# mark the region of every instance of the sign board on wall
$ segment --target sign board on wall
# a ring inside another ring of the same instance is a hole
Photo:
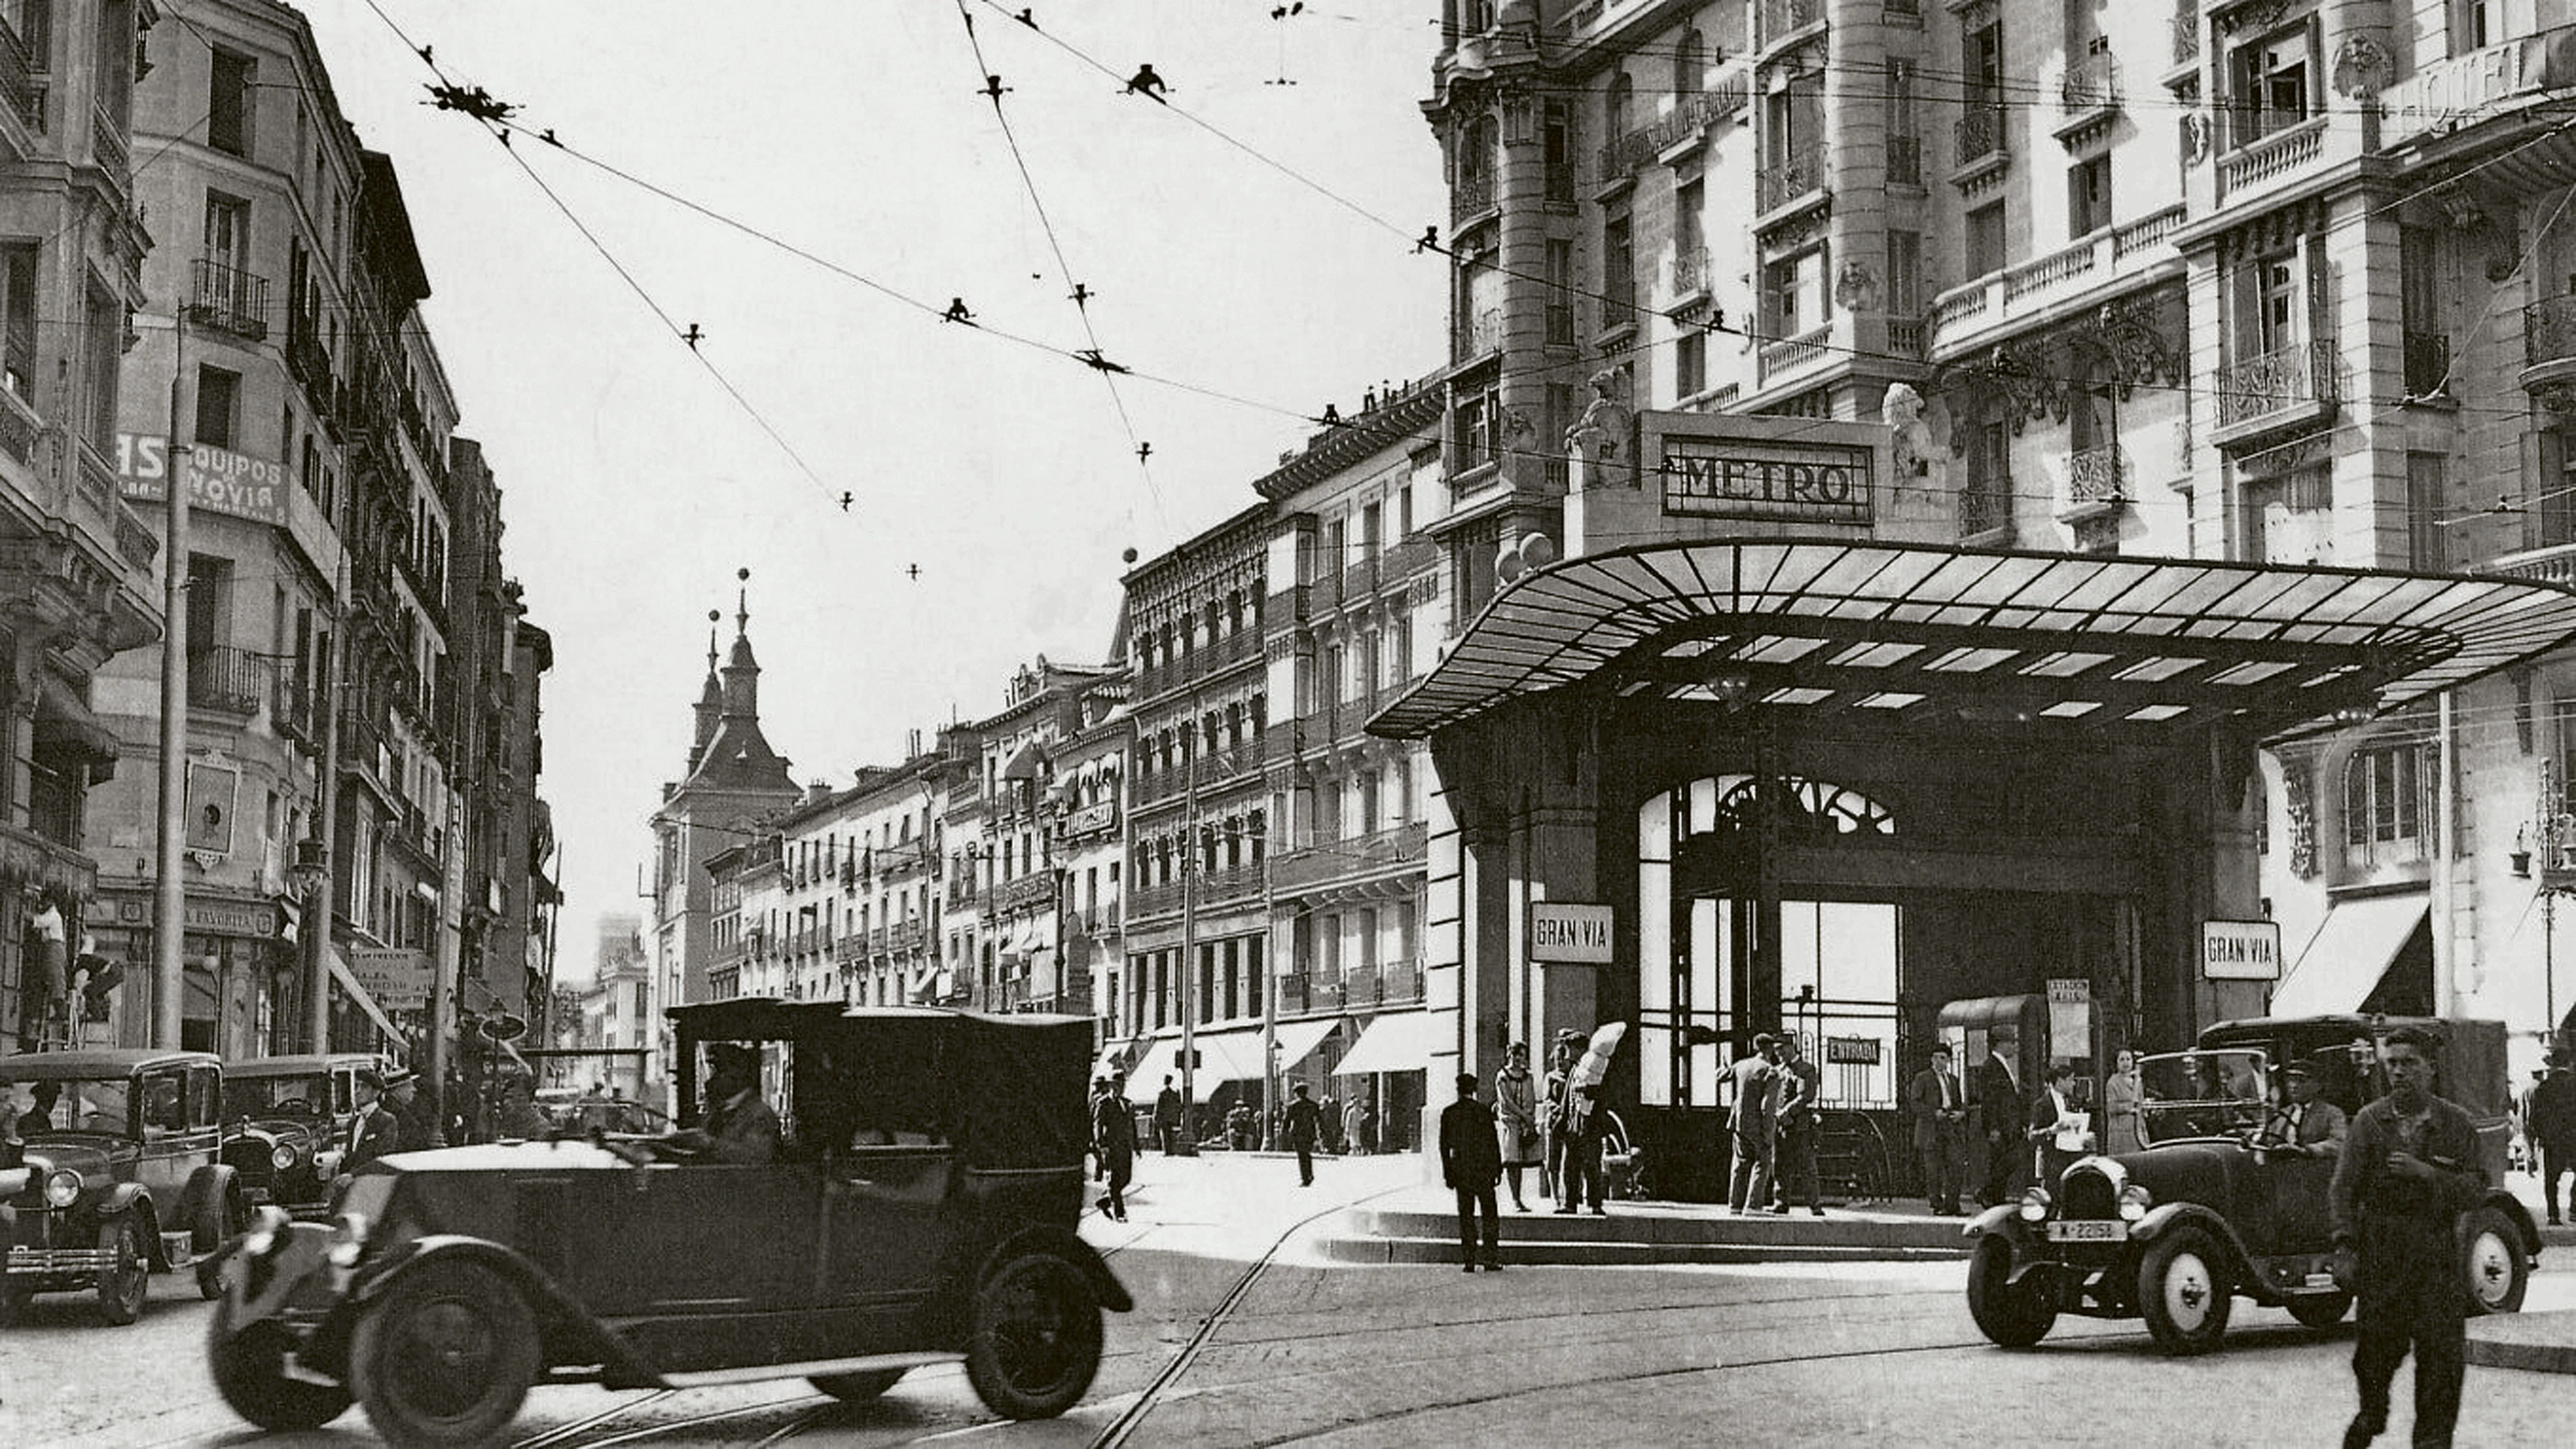
[[[192,445],[188,462],[190,506],[276,526],[287,524],[287,475],[281,464],[204,444]],[[167,499],[169,453],[166,436],[119,433],[116,438],[116,463],[121,495],[129,501],[160,502]]]
[[[2565,86],[2576,71],[2576,28],[2561,27],[2426,63],[2379,93],[2382,146],[2392,146],[2420,135],[2439,135],[2497,116],[2525,98],[2537,101],[2544,93]]]
[[[1613,911],[1612,906],[1539,903],[1530,906],[1528,956],[1533,961],[1602,964],[1612,963]]]
[[[1671,516],[1867,525],[1872,521],[1873,450],[1815,442],[1727,440],[1666,436],[1655,464],[1662,491],[1663,511]]]
[[[2277,981],[2281,974],[2281,937],[2278,922],[2208,920],[2203,923],[2203,979],[2211,980]]]
[[[1881,1059],[1881,1043],[1877,1038],[1832,1036],[1825,1039],[1825,1057],[1828,1064],[1877,1065]]]
[[[388,1011],[426,1009],[434,970],[428,953],[420,950],[358,947],[349,949],[346,959],[350,974],[380,1007]]]
[[[2092,1056],[2092,982],[2082,978],[2051,978],[2046,983],[2049,1008],[2049,1055],[2052,1060],[2084,1062]]]

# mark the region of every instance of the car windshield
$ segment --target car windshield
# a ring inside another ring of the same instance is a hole
[[[40,1131],[84,1131],[123,1134],[130,1132],[128,1079],[122,1076],[108,1079],[48,1078],[37,1081],[0,1081],[0,1103],[5,1103],[7,1119],[22,1137]]]
[[[2265,1053],[2252,1050],[2191,1052],[2147,1057],[2140,1062],[2140,1136],[2143,1143],[2225,1136],[2260,1128],[2269,1099],[2269,1072]]]
[[[225,1114],[227,1118],[320,1117],[330,1095],[327,1075],[317,1074],[227,1078],[225,1085]]]

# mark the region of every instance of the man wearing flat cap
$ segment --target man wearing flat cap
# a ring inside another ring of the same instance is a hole
[[[709,1073],[706,1085],[706,1111],[699,1126],[676,1135],[682,1145],[696,1148],[707,1162],[743,1165],[764,1165],[775,1161],[782,1133],[776,1113],[759,1097],[759,1048],[737,1043],[720,1043],[708,1047]]]
[[[2260,1156],[2338,1159],[2348,1132],[2348,1117],[2337,1105],[2320,1097],[2322,1084],[2317,1069],[2307,1061],[2293,1061],[2282,1070],[2289,1101],[2274,1109],[2254,1143]]]

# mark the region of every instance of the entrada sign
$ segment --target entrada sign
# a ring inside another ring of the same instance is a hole
[[[1613,960],[1613,909],[1605,905],[1579,905],[1539,903],[1530,906],[1528,954],[1531,960],[1609,965]]]
[[[1670,516],[1866,525],[1872,521],[1873,454],[1869,449],[1800,442],[1718,439],[1667,435],[1657,469],[1662,481],[1663,511]]]

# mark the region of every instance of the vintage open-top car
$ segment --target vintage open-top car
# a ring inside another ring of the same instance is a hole
[[[94,1290],[107,1322],[130,1325],[140,1315],[151,1271],[182,1268],[212,1253],[247,1221],[247,1204],[233,1169],[223,1163],[222,1070],[218,1057],[202,1052],[108,1049],[0,1056],[0,1175],[0,1319],[15,1318],[29,1298],[38,1293]],[[215,1280],[201,1274],[200,1284],[211,1298]]]
[[[1091,1034],[1087,1020],[752,1001],[674,1008],[682,1101],[694,1100],[701,1045],[754,1042],[783,1131],[774,1162],[710,1163],[691,1134],[572,1138],[393,1155],[356,1173],[324,1226],[265,1210],[227,1266],[208,1344],[214,1381],[233,1408],[264,1428],[312,1427],[362,1401],[376,1430],[398,1445],[499,1443],[532,1383],[557,1380],[658,1388],[798,1376],[843,1399],[873,1399],[913,1366],[962,1361],[975,1392],[999,1414],[1022,1418],[1058,1415],[1088,1390],[1102,1347],[1102,1311],[1133,1305],[1100,1256],[1074,1233],[1082,1202]]]
[[[2142,1317],[2157,1345],[2176,1354],[2216,1349],[2239,1294],[2320,1328],[2343,1318],[2352,1296],[2333,1279],[2329,1200],[2334,1158],[2269,1151],[2261,1134],[2281,1103],[2280,1069],[2304,1062],[2317,1080],[2318,1096],[2351,1114],[2386,1090],[2376,1042],[2401,1023],[2427,1027],[2444,1039],[2435,1091],[2464,1107],[2476,1126],[2489,1191],[2460,1224],[2460,1262],[2472,1313],[2519,1310],[2541,1241],[2528,1212],[2503,1186],[2507,1132],[2505,1034],[2502,1023],[2344,1016],[2226,1021],[2204,1030],[2196,1050],[2141,1059],[2140,1151],[2079,1158],[2053,1183],[2036,1184],[2018,1202],[1990,1208],[1966,1225],[1974,1242],[1966,1297],[1979,1329],[1997,1344],[2023,1348],[2043,1338],[2060,1312],[2107,1318]]]
[[[251,1205],[273,1203],[295,1216],[319,1216],[327,1210],[333,1179],[355,1110],[355,1081],[358,1071],[381,1067],[381,1058],[367,1052],[275,1056],[229,1062],[225,1067],[223,1119],[235,1126],[223,1159],[233,1167]]]

